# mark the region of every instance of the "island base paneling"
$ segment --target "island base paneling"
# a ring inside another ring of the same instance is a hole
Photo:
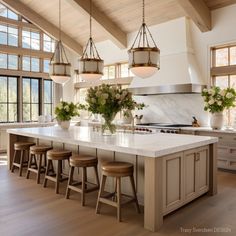
[[[93,155],[98,157],[98,163],[99,175],[101,172],[101,163],[105,161],[114,161],[112,160],[131,162],[134,166],[134,176],[136,187],[137,196],[140,204],[144,205],[144,227],[149,230],[154,231],[158,231],[161,227],[163,223],[163,216],[171,212],[193,200],[203,194],[209,191],[209,195],[213,195],[217,193],[216,176],[216,170],[217,146],[214,139],[210,144],[206,144],[205,138],[201,139],[204,140],[196,146],[192,145],[191,148],[176,149],[172,152],[162,152],[170,154],[159,154],[155,157],[151,156],[143,156],[143,152],[133,154],[129,154],[129,150],[124,149],[124,153],[119,150],[114,151],[110,148],[106,149],[102,149],[100,144],[87,145],[79,144],[72,139],[73,144],[68,140],[59,143],[59,137],[56,142],[51,137],[39,138],[34,134],[22,136],[20,130],[20,134],[8,133],[8,164],[10,168],[14,151],[14,142],[21,140],[35,141],[38,144],[44,144],[51,145],[55,148],[63,148],[72,151],[74,155],[83,154]],[[122,193],[130,195],[132,192],[129,181],[124,179],[122,183]],[[108,179],[106,190],[110,192],[114,191],[114,180]],[[94,175],[92,171],[88,171],[88,180],[95,183]],[[75,173],[75,181],[81,178],[81,171]],[[64,171],[68,173],[68,163],[65,161]],[[114,146],[114,149],[119,149],[120,146]]]

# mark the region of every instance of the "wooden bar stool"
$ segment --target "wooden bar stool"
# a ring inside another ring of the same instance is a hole
[[[44,180],[43,187],[46,187],[47,183],[47,180],[50,180],[56,183],[55,187],[55,191],[57,195],[59,192],[59,183],[63,181],[68,179],[68,178],[62,171],[62,161],[67,160],[69,161],[69,159],[72,154],[72,152],[71,151],[63,150],[52,149],[52,150],[47,151],[47,164],[45,176]],[[52,171],[53,165],[53,161],[57,161],[57,169],[56,174],[54,173],[50,174],[51,169]],[[66,176],[64,179],[63,176]]]
[[[22,173],[23,167],[27,167],[28,166],[29,154],[29,150],[31,146],[35,145],[35,143],[31,142],[18,142],[14,143],[14,155],[11,168],[11,172],[14,172],[15,167],[19,168],[19,176],[22,176]],[[20,156],[19,160],[17,160],[17,152],[20,152]],[[25,152],[27,152],[27,158],[25,161]]]
[[[46,154],[48,150],[52,149],[52,147],[43,145],[39,145],[35,146],[31,146],[30,149],[30,155],[26,177],[28,179],[30,175],[30,172],[33,172],[37,174],[37,178],[36,179],[38,185],[40,182],[40,177],[41,173],[45,173],[46,167]],[[37,164],[35,168],[35,166],[33,166],[33,159],[35,160]],[[43,163],[43,157],[44,159],[44,165],[42,165]]]
[[[68,199],[70,195],[70,190],[72,190],[81,193],[82,197],[81,198],[81,205],[84,206],[85,204],[85,193],[91,192],[99,189],[99,180],[97,167],[98,161],[96,157],[90,156],[78,155],[80,156],[75,156],[70,158],[70,170],[69,177],[66,194],[66,199]],[[96,180],[96,184],[87,181],[87,168],[89,167],[93,167],[94,169]],[[76,168],[82,168],[82,180],[81,182],[75,181],[73,181],[73,176],[75,167]],[[93,187],[88,188],[88,185],[93,185]],[[80,189],[78,185],[82,185]]]
[[[134,169],[133,164],[126,162],[117,162],[113,161],[111,162],[103,163],[101,169],[102,167],[102,175],[100,188],[98,197],[97,201],[96,212],[97,214],[100,213],[100,203],[104,203],[112,206],[117,208],[117,217],[118,221],[121,221],[121,205],[126,204],[131,202],[135,202],[138,213],[140,210],[136,194],[135,188],[135,184],[133,175]],[[133,197],[125,195],[125,196],[130,198],[131,199],[123,203],[121,203],[121,178],[123,177],[129,177],[131,184],[133,195]],[[116,181],[115,193],[111,193],[104,195],[102,194],[104,193],[106,178],[109,177],[114,177]],[[114,197],[115,196],[116,201],[109,200],[108,198],[110,197]]]

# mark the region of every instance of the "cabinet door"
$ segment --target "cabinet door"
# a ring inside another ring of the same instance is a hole
[[[164,157],[163,162],[163,213],[166,214],[182,205],[184,197],[183,192],[183,152],[182,152]]]
[[[197,190],[196,177],[197,168],[196,155],[196,151],[194,150],[189,150],[191,151],[186,151],[184,155],[184,168],[185,178],[184,176],[185,181],[184,186],[184,190],[185,200],[190,200],[195,198]]]
[[[200,193],[208,191],[209,187],[209,151],[208,147],[203,147],[199,149],[198,149],[196,154],[197,162],[197,177],[196,175],[198,193],[200,194]]]

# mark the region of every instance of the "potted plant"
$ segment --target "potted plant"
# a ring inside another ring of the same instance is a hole
[[[66,129],[68,129],[70,126],[70,122],[72,117],[79,116],[79,106],[78,104],[70,103],[63,101],[62,101],[56,106],[55,111],[56,119],[61,128]]]
[[[144,106],[135,102],[132,97],[132,93],[127,90],[129,89],[122,89],[117,86],[113,86],[105,84],[88,89],[86,100],[87,104],[87,110],[95,114],[99,114],[103,117],[104,121],[102,128],[102,133],[105,135],[109,135],[115,133],[117,127],[112,123],[117,113],[123,110],[132,110],[137,107]]]
[[[230,108],[235,106],[236,92],[234,88],[230,88],[222,89],[216,86],[211,87],[213,88],[207,89],[203,89],[202,94],[205,103],[204,104],[204,109],[205,111],[209,111],[212,115],[211,116],[211,120],[210,124],[213,130],[214,129],[221,129],[223,126],[223,111]]]

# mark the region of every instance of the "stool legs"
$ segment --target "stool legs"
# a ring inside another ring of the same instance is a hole
[[[15,149],[14,154],[13,160],[11,168],[11,172],[14,172],[15,167],[17,166],[19,169],[19,176],[22,176],[22,173],[24,165],[27,162],[24,162],[24,155],[26,151],[27,150],[16,150]],[[17,161],[17,151],[20,151],[20,155],[19,164]],[[28,160],[27,161],[28,163]]]
[[[130,180],[132,188],[132,190],[133,194],[136,207],[138,213],[140,213],[140,208],[138,203],[137,194],[136,196],[135,186],[134,177],[132,176],[130,176]]]
[[[87,168],[92,166],[83,166],[84,167],[78,166],[71,166],[70,169],[69,177],[68,182],[65,199],[68,199],[70,195],[71,190],[81,193],[81,205],[84,206],[85,204],[85,194],[99,189],[99,182],[97,166],[93,166],[94,167],[96,182],[96,184],[88,182],[87,179]],[[74,168],[76,167],[79,170],[80,167],[82,170],[82,180],[81,182],[73,181]],[[88,184],[92,185],[96,185],[93,187],[89,187]],[[77,187],[77,185],[81,185],[81,188]]]
[[[72,185],[73,181],[74,167],[72,165],[70,168],[69,177],[66,193],[66,197],[65,195],[66,199],[69,199],[71,188],[70,190],[69,185]]]
[[[27,172],[26,177],[26,179],[28,179],[30,174],[30,170],[29,169],[31,168],[33,155],[31,154],[29,159]]]
[[[84,206],[85,202],[85,190],[87,187],[87,183],[86,185],[87,179],[87,174],[86,167],[83,167],[82,170],[82,185],[81,200],[81,205]]]
[[[111,200],[105,199],[109,196],[114,195],[112,194],[108,194],[107,197],[103,196],[103,193],[105,188],[105,184],[107,177],[106,175],[102,174],[101,183],[98,196],[96,208],[96,213],[99,214],[100,212],[100,207],[101,203],[105,203],[109,205],[113,206],[117,208],[117,219],[120,223],[121,219],[121,205],[122,207],[121,200],[121,195],[122,197],[121,190],[121,176],[113,176],[115,179],[115,192],[114,194],[116,195],[115,202]],[[130,202],[134,201],[136,205],[137,210],[140,214],[140,210],[139,206],[135,189],[135,184],[133,175],[130,175],[129,178],[130,179],[133,196],[131,200],[128,202]]]
[[[14,163],[16,163],[16,158],[17,154],[16,156],[17,152],[15,149],[12,163],[11,170],[12,174],[14,171],[15,166]]]
[[[100,198],[101,198],[105,188],[105,181],[106,183],[107,176],[103,175],[102,175],[101,179],[101,183],[98,196],[96,208],[96,214],[99,214],[100,212]]]
[[[22,176],[23,165],[24,155],[24,150],[21,151],[20,159],[20,163],[19,172],[19,176]]]
[[[45,175],[44,182],[43,183],[43,187],[46,187],[47,185],[47,180],[46,176],[49,175],[50,167],[51,164],[53,167],[52,160],[48,160],[47,163]]]
[[[37,175],[37,184],[41,183],[40,182],[40,176],[41,172],[42,160],[43,155],[41,153],[39,156],[38,170]]]
[[[97,166],[94,166],[94,169],[96,181],[98,185],[99,186],[100,186],[100,182],[99,179]]]
[[[117,177],[117,190],[116,188],[117,194],[117,218],[120,223],[121,219],[121,178],[119,177]]]
[[[30,154],[29,160],[28,163],[28,167],[26,177],[27,180],[29,178],[30,174],[31,171],[36,173],[37,175],[36,181],[38,185],[40,182],[41,166],[41,161],[40,161],[42,158],[42,154],[37,154],[39,155],[34,154]],[[39,162],[37,165],[37,160],[39,157]]]
[[[59,184],[61,179],[62,169],[62,160],[58,160],[58,163],[56,177],[56,182],[55,193],[58,194],[59,192]]]
[[[60,182],[61,182],[68,179],[67,177],[65,178],[63,178],[62,165],[62,160],[57,160],[57,166],[56,175],[54,172],[53,168],[53,164],[52,160],[48,159],[48,161],[46,169],[45,178],[44,177],[43,187],[46,187],[47,185],[47,181],[48,179],[54,182],[55,182],[55,193],[58,194],[59,192],[59,188]],[[49,175],[49,172],[51,171],[54,173]]]

